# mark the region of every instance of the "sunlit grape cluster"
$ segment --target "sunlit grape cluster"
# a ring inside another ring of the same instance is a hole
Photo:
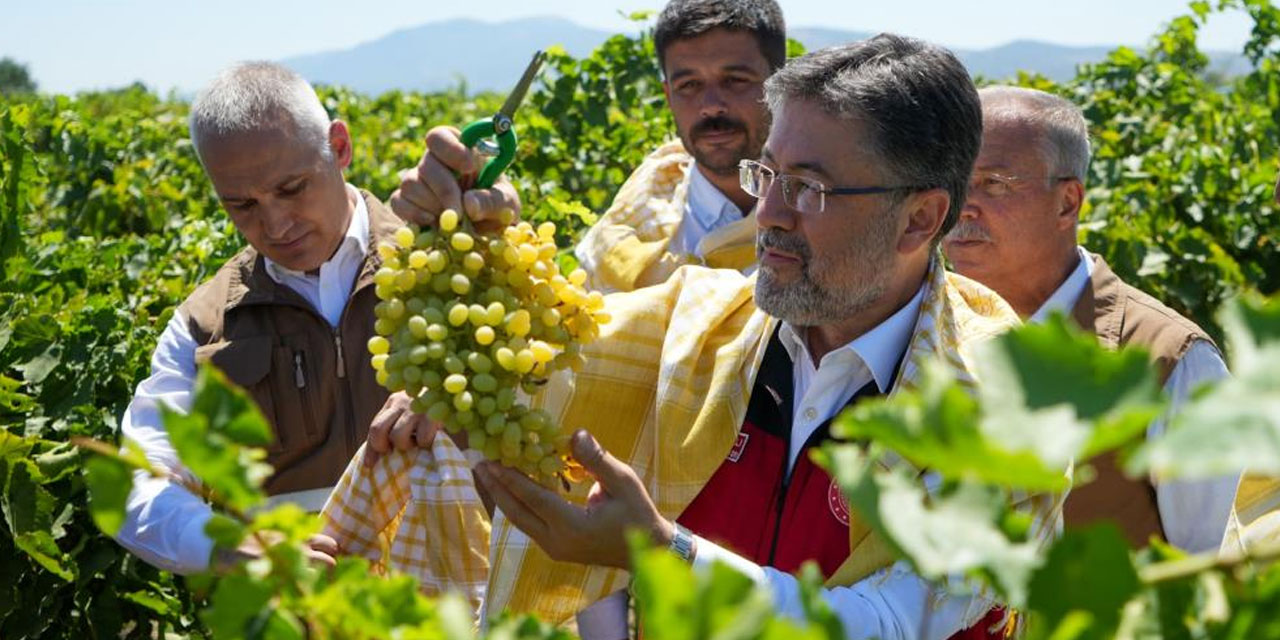
[[[378,383],[393,392],[403,391],[413,398],[411,409],[443,424],[451,435],[465,430],[469,446],[548,485],[567,471],[568,436],[544,411],[528,409],[516,392],[535,393],[551,373],[564,367],[579,368],[583,360],[578,348],[598,336],[598,325],[608,321],[601,293],[583,289],[587,274],[580,268],[564,277],[556,263],[555,224],[546,221],[535,228],[526,221],[510,226],[514,213],[504,212],[506,225],[500,234],[484,235],[460,227],[459,214],[448,209],[440,216],[438,230],[403,226],[377,248],[384,264],[374,276],[377,297],[375,335],[368,343]]]

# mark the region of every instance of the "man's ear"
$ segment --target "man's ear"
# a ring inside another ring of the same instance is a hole
[[[328,133],[328,140],[333,158],[339,169],[346,169],[350,165],[353,155],[352,143],[348,127],[342,120],[333,120],[330,125]]]
[[[1080,180],[1072,178],[1068,180],[1063,180],[1058,189],[1058,227],[1063,230],[1074,228],[1078,222],[1081,208],[1083,204],[1084,194],[1083,184]]]
[[[903,204],[906,208],[906,224],[897,244],[897,251],[902,254],[911,254],[923,247],[930,246],[943,224],[950,205],[951,196],[945,189],[935,188],[910,195]]]

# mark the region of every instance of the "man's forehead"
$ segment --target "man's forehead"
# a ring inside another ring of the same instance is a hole
[[[695,36],[675,40],[668,45],[664,54],[666,72],[673,77],[683,74],[709,70],[722,71],[763,71],[767,73],[768,64],[754,35],[747,31],[717,28]]]

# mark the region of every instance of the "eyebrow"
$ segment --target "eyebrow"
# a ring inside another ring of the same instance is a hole
[[[728,65],[719,68],[718,71],[726,73],[743,73],[759,75],[756,69],[747,64],[736,63]],[[672,72],[668,78],[668,82],[673,82],[696,73],[692,68],[680,68]]]
[[[287,176],[277,182],[274,188],[276,190],[282,189],[286,185],[308,176],[305,172],[299,172]],[[241,203],[255,199],[247,196],[225,196],[219,195],[219,199],[225,203]]]

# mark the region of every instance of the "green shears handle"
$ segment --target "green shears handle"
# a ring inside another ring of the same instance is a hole
[[[474,122],[462,129],[461,142],[469,148],[480,145],[484,151],[492,152],[496,149],[496,155],[486,162],[475,183],[475,188],[486,189],[491,187],[498,178],[513,162],[517,148],[517,138],[510,118],[504,114],[500,113],[489,119],[482,119]],[[496,146],[489,138],[497,139]]]

